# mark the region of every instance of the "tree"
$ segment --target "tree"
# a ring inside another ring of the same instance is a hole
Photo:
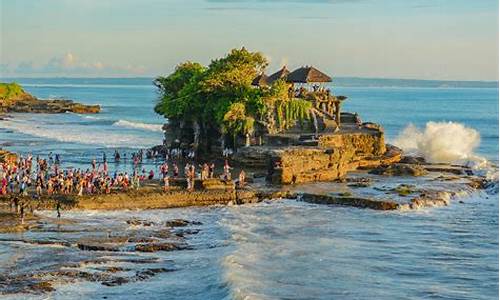
[[[223,121],[223,133],[229,134],[232,136],[234,145],[236,148],[236,141],[238,134],[246,135],[247,134],[252,134],[254,129],[254,118],[246,115],[246,110],[244,104],[240,102],[236,102],[231,105],[229,109],[224,116]]]
[[[177,66],[174,73],[166,77],[159,77],[154,80],[154,84],[159,90],[160,96],[160,100],[155,107],[155,112],[161,114],[167,118],[183,118],[194,108],[200,106],[195,102],[199,100],[197,84],[206,70],[200,63],[186,62]]]
[[[200,131],[202,132],[201,139],[207,139],[199,142],[209,145],[214,133],[231,135],[235,142],[238,135],[251,134],[254,130],[255,120],[266,124],[270,132],[276,129],[276,117],[280,126],[277,130],[285,129],[297,119],[305,116],[303,111],[307,108],[305,104],[294,102],[290,104],[289,84],[281,80],[276,82],[268,88],[256,88],[251,85],[253,79],[265,69],[268,63],[265,57],[259,52],[250,52],[244,48],[231,50],[225,57],[213,60],[206,68],[199,63],[187,62],[178,65],[173,73],[166,77],[158,77],[154,82],[160,94],[159,101],[155,107],[155,111],[169,119],[169,123],[178,127],[184,124],[190,124],[194,132],[192,140],[186,143],[197,143]],[[282,122],[284,117],[286,123]]]

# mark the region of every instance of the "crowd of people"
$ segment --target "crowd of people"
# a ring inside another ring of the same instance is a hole
[[[7,195],[12,194],[16,195],[40,197],[44,195],[63,194],[75,194],[80,196],[86,194],[109,194],[113,190],[120,190],[125,191],[130,188],[138,189],[143,181],[159,179],[165,191],[169,191],[171,178],[186,180],[187,189],[193,190],[195,179],[205,180],[215,178],[216,163],[204,163],[197,166],[194,162],[185,162],[183,176],[182,178],[179,170],[180,162],[179,158],[185,158],[190,159],[194,158],[194,151],[185,152],[177,149],[173,149],[165,155],[163,162],[156,167],[147,171],[145,167],[141,167],[144,155],[142,150],[132,153],[133,170],[130,175],[127,171],[120,172],[116,171],[110,173],[106,153],[103,153],[102,160],[98,162],[93,158],[88,169],[76,168],[62,169],[61,164],[61,155],[49,153],[48,158],[34,157],[30,154],[24,157],[20,155],[16,162],[0,164],[0,195]],[[220,178],[226,181],[232,181],[231,172],[232,168],[226,158],[223,168],[223,173]],[[114,155],[115,163],[126,159],[127,155],[115,151]],[[239,177],[239,187],[244,186],[245,172],[241,171]],[[146,153],[147,158],[152,154],[158,156],[158,153]]]

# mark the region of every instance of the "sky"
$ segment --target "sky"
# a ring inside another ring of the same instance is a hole
[[[313,65],[332,76],[458,80],[498,80],[498,1],[492,0],[204,0],[0,0],[0,77],[136,77],[166,75],[173,71],[176,65],[187,60],[209,64],[211,59],[223,56],[231,49],[244,47],[253,51],[261,51],[271,61],[267,73],[272,73],[285,63],[290,69],[304,65]]]

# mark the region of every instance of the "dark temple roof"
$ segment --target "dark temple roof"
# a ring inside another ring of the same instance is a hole
[[[288,82],[299,83],[312,83],[327,82],[331,82],[332,78],[315,68],[311,66],[307,66],[299,68],[288,74],[287,79]]]
[[[282,79],[287,80],[287,76],[291,73],[290,72],[285,65],[280,70],[274,73],[268,77],[268,81],[270,84],[274,82],[275,81]]]
[[[260,87],[269,85],[269,77],[263,73],[261,73],[261,74],[254,78],[252,82],[253,87],[254,86],[258,86]]]

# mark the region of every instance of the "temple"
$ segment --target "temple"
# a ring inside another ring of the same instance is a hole
[[[400,152],[385,144],[383,130],[380,125],[369,122],[362,122],[357,113],[342,112],[341,107],[347,97],[334,94],[331,89],[332,77],[312,66],[304,66],[291,71],[285,66],[270,75],[265,74],[265,64],[260,67],[248,67],[248,72],[238,73],[242,67],[235,67],[248,52],[244,48],[232,52],[222,60],[215,60],[206,70],[188,63],[183,65],[168,77],[157,79],[157,85],[166,97],[157,105],[157,111],[164,112],[169,121],[164,127],[165,131],[164,147],[194,150],[201,160],[216,158],[227,149],[232,149],[230,157],[243,168],[266,170],[268,182],[283,184],[336,180],[344,177],[347,172],[362,167],[374,167],[400,159]],[[178,94],[171,92],[181,86],[178,82],[179,78],[190,78]],[[202,109],[197,111],[189,110],[197,105]],[[219,67],[222,63],[228,63],[224,70]],[[200,75],[192,75],[193,69]],[[175,112],[181,108],[182,115]],[[208,91],[204,86],[213,86]],[[218,115],[218,108],[224,108]],[[253,72],[252,77],[244,77]],[[187,101],[182,106],[179,101]]]

